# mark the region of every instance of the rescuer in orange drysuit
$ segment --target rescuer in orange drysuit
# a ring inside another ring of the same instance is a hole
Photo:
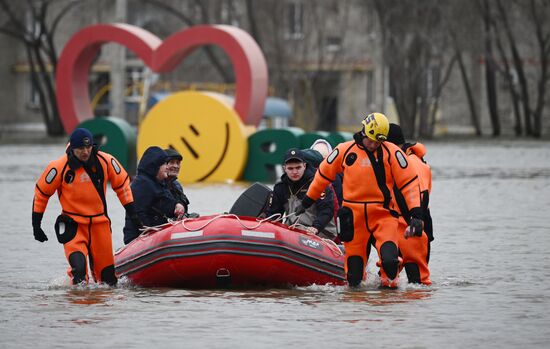
[[[57,192],[63,213],[56,219],[55,228],[58,241],[64,245],[65,254],[70,266],[68,273],[74,285],[88,280],[87,264],[86,259],[88,257],[91,272],[94,279],[114,286],[118,282],[115,275],[110,220],[108,216],[105,195],[108,180],[127,212],[139,223],[133,204],[133,198],[129,183],[129,177],[125,170],[113,156],[97,150],[97,146],[93,145],[93,136],[86,128],[76,128],[71,135],[69,145],[64,155],[54,161],[50,162],[36,184],[33,203],[32,222],[34,238],[42,243],[48,239],[41,227],[41,222],[50,196]]]
[[[310,187],[300,209],[296,213],[310,206],[320,195],[325,187],[334,180],[338,173],[343,173],[343,208],[339,211],[340,227],[339,236],[345,247],[346,261],[345,269],[349,286],[355,287],[360,284],[365,275],[367,245],[372,234],[382,267],[388,277],[381,278],[382,286],[396,287],[398,273],[400,269],[400,261],[398,245],[399,237],[398,226],[398,213],[395,209],[391,191],[395,182],[403,193],[411,214],[410,225],[406,230],[415,235],[422,233],[422,226],[418,177],[415,171],[408,163],[405,155],[396,145],[385,142],[390,124],[384,114],[378,113],[371,113],[362,122],[362,130],[354,135],[354,141],[345,142],[338,145],[328,157],[322,162]]]
[[[399,247],[403,261],[403,265],[405,269],[409,283],[421,283],[427,285],[431,285],[430,272],[428,265],[430,253],[430,243],[433,239],[432,219],[429,209],[429,196],[431,192],[432,180],[432,175],[430,167],[423,158],[426,153],[426,149],[424,145],[420,143],[406,143],[400,126],[396,124],[391,123],[389,129],[387,141],[397,145],[406,153],[409,164],[415,169],[418,176],[421,194],[421,202],[422,214],[424,225],[424,230],[421,236],[409,237],[399,233]],[[404,232],[409,222],[410,213],[401,191],[394,185],[394,196],[400,212],[398,232]],[[384,277],[383,270],[380,275]]]

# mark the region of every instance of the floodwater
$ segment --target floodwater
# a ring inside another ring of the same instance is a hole
[[[52,227],[59,210],[57,198],[51,198],[43,223],[50,240],[42,244],[33,239],[30,219],[34,183],[48,161],[62,154],[63,145],[0,145],[0,210],[3,223],[0,228],[0,348],[75,348],[96,347],[219,348],[295,347],[300,348],[362,347],[390,348],[544,348],[550,344],[550,143],[529,141],[470,141],[450,143],[428,143],[428,159],[433,169],[433,190],[431,204],[436,239],[432,244],[431,269],[433,283],[432,287],[408,286],[404,277],[398,290],[379,290],[374,260],[369,261],[367,283],[356,291],[344,287],[322,286],[277,290],[213,290],[149,289],[135,287],[123,282],[116,288],[93,285],[77,288],[69,286],[65,271],[67,266],[61,245],[56,242]],[[247,184],[188,185],[187,193],[192,203],[192,209],[205,215],[227,211]],[[111,191],[108,197],[115,249],[122,245],[123,210]]]

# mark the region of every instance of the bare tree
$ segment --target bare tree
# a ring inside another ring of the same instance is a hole
[[[533,115],[534,121],[534,136],[538,138],[542,136],[542,121],[543,109],[545,106],[545,100],[548,82],[550,79],[549,64],[550,66],[550,25],[547,20],[550,16],[550,4],[548,1],[534,0],[530,0],[529,12],[531,16],[534,30],[535,31],[539,52],[540,73],[538,77],[537,90],[537,101]]]
[[[487,94],[487,100],[489,109],[489,113],[493,132],[492,131],[493,136],[499,136],[501,133],[501,128],[498,110],[498,98],[496,82],[496,76],[497,66],[493,52],[493,33],[491,24],[493,20],[489,0],[482,0],[482,3],[477,2],[480,9],[479,13],[482,15],[484,27],[484,44],[485,66],[485,71]]]
[[[305,95],[309,97],[309,101],[313,115],[317,116],[315,129],[320,130],[332,131],[336,130],[338,121],[336,118],[337,100],[336,96],[339,89],[339,74],[335,72],[337,65],[341,62],[342,54],[341,49],[330,53],[326,51],[330,37],[345,38],[348,27],[349,6],[340,3],[339,15],[332,13],[332,8],[325,6],[311,6],[304,10],[310,14],[307,23],[316,30],[309,30],[304,40],[306,44],[302,46],[302,61],[311,62],[313,69],[300,71],[300,78],[304,83]],[[337,31],[329,31],[326,26],[329,16],[336,23]],[[315,52],[314,56],[310,52]]]
[[[289,90],[289,87],[286,74],[284,72],[288,57],[285,47],[285,39],[281,32],[284,27],[284,19],[282,14],[284,13],[284,2],[273,0],[263,0],[260,7],[258,1],[246,0],[245,5],[246,18],[248,22],[249,31],[264,53],[268,62],[268,69],[270,85],[274,86],[276,91],[282,96],[286,96]]]
[[[430,106],[427,102],[426,105],[430,109],[421,114],[420,131],[419,136],[429,138],[433,137],[436,121],[436,115],[439,109],[440,97],[444,87],[449,80],[455,64],[458,59],[456,54],[452,56],[447,64],[441,62],[441,66],[445,67],[444,73],[440,79],[438,79],[436,83],[437,85],[432,97],[432,103]],[[421,118],[423,115],[427,115],[426,119]]]
[[[445,34],[442,20],[443,16],[441,4],[437,1],[416,1],[412,0],[398,1],[373,0],[374,7],[380,20],[383,42],[384,60],[389,69],[390,82],[390,93],[394,100],[402,128],[406,137],[413,137],[417,134],[427,138],[433,134],[433,116],[438,106],[438,102],[443,85],[448,80],[450,71],[455,61],[455,56],[446,57],[449,41]],[[435,89],[429,87],[435,84],[437,85]]]
[[[547,1],[535,0],[529,0],[527,7],[525,1],[510,1],[505,4],[500,0],[494,0],[498,11],[496,27],[504,34],[511,57],[514,72],[517,77],[518,93],[515,84],[508,84],[511,94],[520,96],[513,102],[520,104],[521,108],[514,106],[515,113],[519,115],[519,110],[522,110],[525,129],[525,134],[539,138],[542,133],[542,117],[546,98],[548,81],[550,77],[549,67],[550,55],[550,26],[546,19],[550,14],[550,5]],[[524,37],[535,38],[534,45],[538,51],[538,58],[532,57],[533,53]],[[516,121],[516,133],[521,133],[521,126],[518,126],[518,115]],[[503,61],[508,62],[507,56],[503,53]],[[518,16],[519,20],[509,18],[513,15]],[[535,99],[535,104],[531,105],[533,95]],[[522,37],[522,41],[518,41],[517,37]],[[505,66],[505,70],[509,69],[511,73],[511,68]],[[525,35],[523,31],[527,31],[529,35]],[[528,74],[528,70],[533,74]]]
[[[348,17],[350,9],[350,2],[325,1],[321,3],[307,2],[288,3],[277,0],[265,0],[260,3],[256,1],[246,1],[246,11],[250,31],[262,48],[268,61],[270,84],[275,87],[278,95],[292,97],[296,114],[294,119],[296,123],[305,128],[330,131],[336,129],[338,121],[336,116],[339,75],[335,70],[342,60],[342,48],[349,25]],[[327,53],[331,40],[340,41],[332,44],[337,48]]]
[[[192,3],[199,13],[198,20],[196,17],[184,12],[179,8],[173,5],[173,1],[167,0],[135,0],[133,1],[148,3],[162,10],[166,13],[178,19],[187,26],[189,27],[201,24],[207,24],[215,22],[210,13],[210,1],[193,0]],[[231,69],[228,69],[221,61],[210,46],[204,46],[199,49],[204,51],[207,57],[214,67],[224,82],[228,83],[235,80]]]
[[[515,82],[513,69],[509,62],[500,33],[500,27],[495,19],[491,23],[493,30],[495,41],[503,67],[503,69],[499,69],[500,73],[506,79],[508,91],[509,92],[513,106],[514,118],[514,131],[517,136],[521,136],[523,132],[521,112],[521,105],[520,94],[517,88],[517,83]]]
[[[60,120],[56,100],[56,93],[54,85],[54,78],[57,65],[58,53],[54,43],[54,39],[58,25],[64,16],[68,14],[75,6],[81,3],[81,1],[62,2],[58,0],[27,0],[23,2],[0,0],[0,4],[3,14],[0,18],[0,33],[10,36],[24,44],[30,71],[31,81],[38,94],[41,113],[42,113],[48,135],[55,136],[65,134]],[[52,7],[56,9],[54,14],[50,14]],[[62,3],[61,7],[52,5],[57,4]]]
[[[477,111],[475,97],[472,88],[466,65],[463,57],[463,53],[466,49],[467,41],[459,39],[465,35],[456,33],[465,29],[464,22],[453,20],[456,16],[456,12],[453,10],[447,12],[447,27],[450,36],[455,57],[458,63],[461,79],[463,83],[468,105],[470,112],[471,122],[477,136],[482,134],[479,116]]]
[[[527,79],[515,36],[512,26],[508,18],[508,13],[500,0],[496,0],[497,8],[499,12],[499,18],[502,24],[509,45],[513,60],[513,64],[519,81],[525,124],[526,134],[531,135],[533,131],[531,119],[530,98]]]

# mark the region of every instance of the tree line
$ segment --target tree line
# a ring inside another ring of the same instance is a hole
[[[317,115],[317,128],[334,130],[338,120],[331,120],[329,114],[323,116],[324,102],[321,97],[330,84],[331,77],[326,68],[339,63],[346,52],[325,53],[317,48],[329,37],[325,27],[329,16],[338,17],[333,21],[343,37],[352,30],[348,20],[350,12],[358,9],[376,16],[376,30],[381,36],[381,53],[388,75],[389,90],[406,137],[433,137],[442,94],[453,72],[460,77],[469,112],[466,116],[478,136],[482,134],[480,110],[485,107],[490,118],[491,135],[498,136],[503,133],[502,115],[499,111],[504,103],[510,104],[513,112],[513,131],[517,136],[542,137],[543,120],[548,120],[547,102],[550,56],[550,2],[545,0],[374,0],[318,1],[304,2],[300,15],[309,17],[302,34],[309,40],[301,46],[288,47],[283,31],[276,29],[288,24],[285,2],[276,0],[233,0],[217,1],[187,0],[188,7],[177,0],[128,0],[129,7],[146,6],[155,8],[186,26],[221,22],[219,16],[213,15],[212,6],[224,6],[225,20],[237,19],[241,27],[249,32],[267,54],[270,80],[279,95],[285,97],[299,90],[303,98],[301,103],[309,108],[307,115]],[[60,23],[83,5],[105,6],[105,2],[88,0],[32,0],[18,1],[0,0],[0,34],[7,35],[23,43],[30,71],[31,81],[38,93],[41,112],[49,135],[63,135],[56,104],[54,78],[58,55],[55,38]],[[202,49],[223,82],[233,82],[234,78],[226,60],[209,47]],[[483,66],[485,97],[482,101],[476,93],[469,65],[472,56]],[[297,55],[315,62],[311,69],[292,69]]]

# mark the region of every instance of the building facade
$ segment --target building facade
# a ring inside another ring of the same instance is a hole
[[[356,130],[364,115],[373,111],[383,111],[394,121],[398,121],[389,81],[390,74],[384,56],[384,33],[372,2],[356,0],[259,0],[255,1],[235,0],[150,0],[124,0],[100,1],[84,1],[66,14],[60,22],[55,37],[58,53],[73,33],[86,26],[97,23],[121,21],[142,27],[163,38],[182,28],[205,23],[235,25],[249,32],[262,48],[268,64],[271,95],[288,100],[294,112],[289,123],[310,130]],[[96,115],[120,115],[135,125],[145,114],[143,99],[144,85],[148,86],[146,98],[157,92],[168,92],[186,89],[205,89],[230,94],[234,91],[234,79],[231,64],[219,49],[199,50],[191,55],[174,72],[158,75],[150,72],[132,53],[109,44],[104,46],[90,74],[90,99]],[[3,126],[24,123],[40,124],[42,120],[38,98],[29,75],[29,63],[22,43],[5,35],[0,35],[0,77],[3,82],[0,95],[0,121]],[[436,115],[436,134],[473,132],[460,72],[454,67],[441,94]],[[463,55],[476,99],[476,106],[484,130],[489,130],[490,126],[485,100],[484,69],[481,46],[472,45],[472,49]],[[506,101],[499,104],[504,129],[508,130],[513,120],[510,103]],[[440,79],[427,79],[426,87],[435,90]],[[477,36],[479,29],[474,26],[468,35]],[[442,69],[432,71],[433,76],[441,77]],[[505,95],[505,85],[501,83],[500,94]],[[51,18],[55,17],[57,8],[51,8]],[[449,51],[440,55],[451,55]]]

